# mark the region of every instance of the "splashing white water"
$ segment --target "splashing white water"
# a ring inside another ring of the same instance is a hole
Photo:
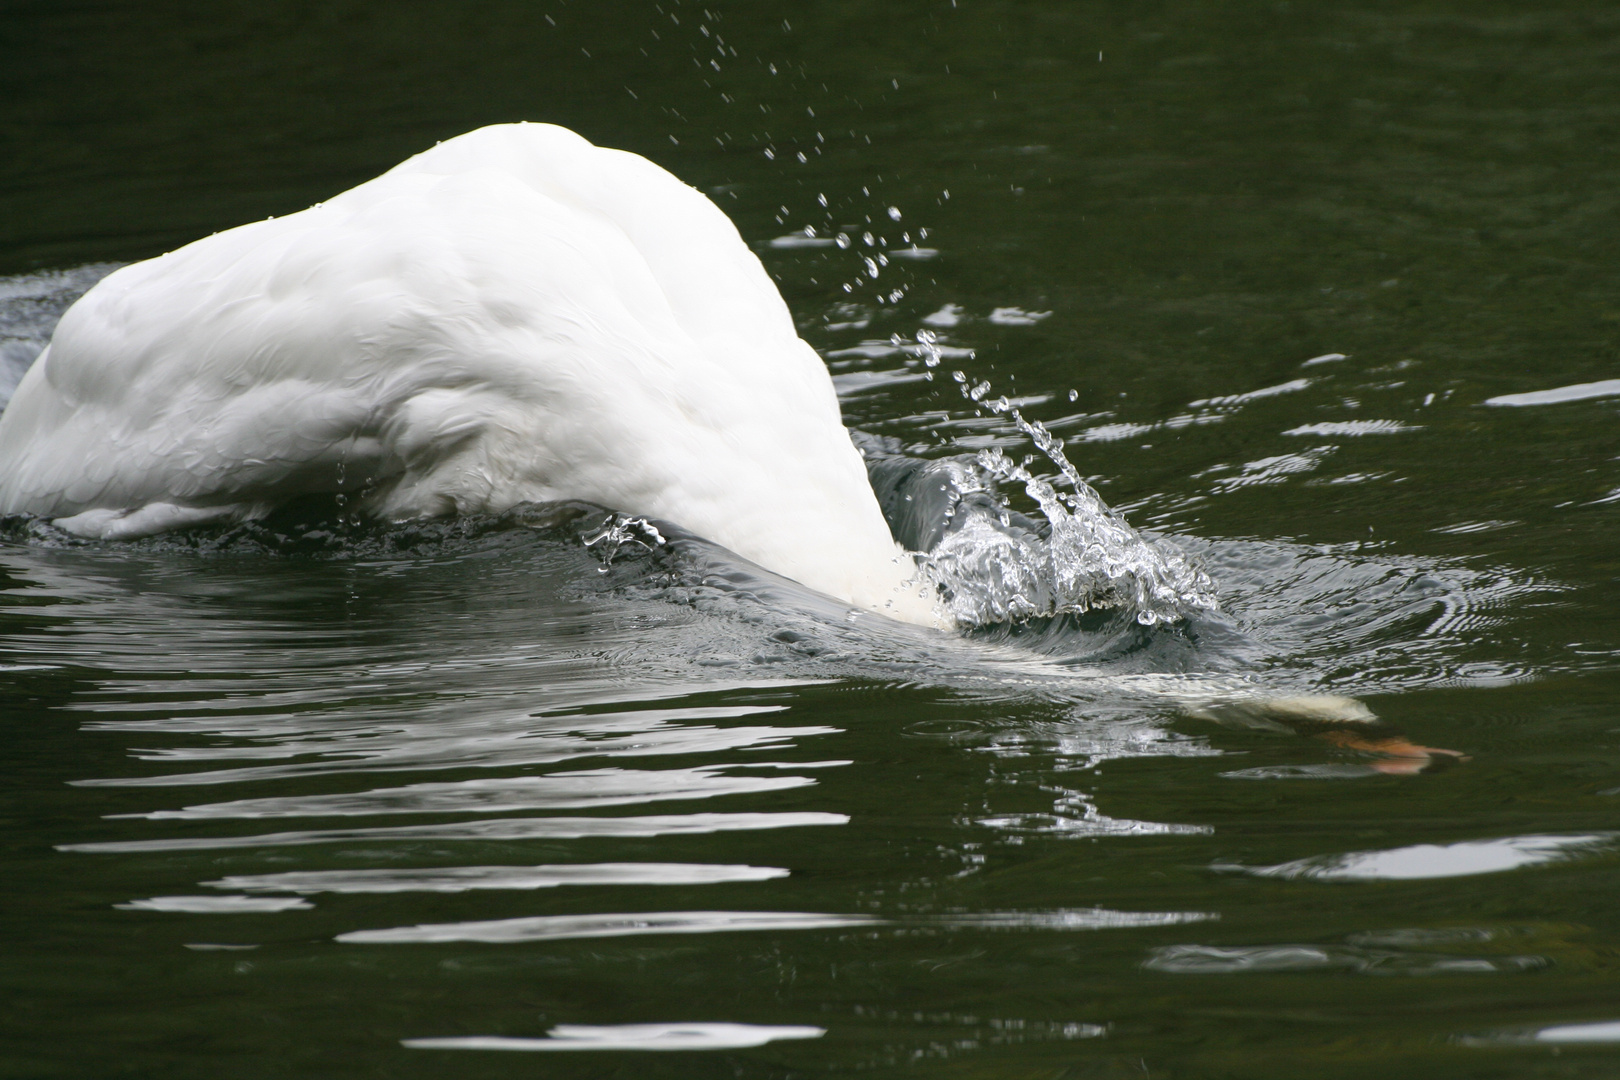
[[[988,400],[989,381],[972,382],[963,371],[951,372],[968,401],[1010,419],[1057,470],[1064,491],[1029,470],[1034,454],[1017,463],[999,449],[981,451],[970,464],[958,461],[930,471],[952,500],[944,515],[952,521],[937,542],[919,558],[923,572],[938,587],[956,621],[965,627],[1114,608],[1130,611],[1144,625],[1175,621],[1195,611],[1216,609],[1213,583],[1205,572],[1166,540],[1144,537],[1101,499],[1063,454],[1063,442],[1037,421],[1029,420],[1004,396]],[[1026,528],[1016,523],[1000,484],[1017,484],[1038,506],[1046,527]],[[942,354],[935,332],[924,329],[916,333],[918,351],[929,369],[939,365]]]

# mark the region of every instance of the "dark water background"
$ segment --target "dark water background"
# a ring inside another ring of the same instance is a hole
[[[0,544],[5,876],[1,1076],[348,1076],[1605,1077],[1620,1073],[1620,785],[1616,399],[1485,401],[1620,377],[1620,15],[1611,5],[991,2],[534,3],[3,3],[0,14],[0,345],[15,377],[66,302],[102,270],[342,191],[438,140],[490,122],[543,119],[650,157],[715,198],[756,248],[839,381],[849,424],[928,458],[1028,443],[1000,417],[977,415],[943,372],[958,366],[1053,426],[1107,500],[1206,560],[1224,616],[1151,630],[1108,615],[959,638],[860,623],[702,547],[603,561],[568,514],[402,529],[272,527],[124,545],[74,544],[19,526]],[[1416,776],[1379,773],[1377,757],[1301,732],[1191,716],[1186,702],[1235,684],[1357,696],[1411,741],[1469,755]],[[559,1027],[673,1023],[822,1030],[816,1037],[678,1051],[444,1049],[403,1040],[544,1036]],[[934,382],[895,344],[949,304],[952,357]],[[867,275],[861,258],[910,244],[924,249]],[[852,247],[777,243],[807,225]]]

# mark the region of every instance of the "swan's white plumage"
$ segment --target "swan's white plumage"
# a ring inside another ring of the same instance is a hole
[[[891,540],[819,357],[798,337],[784,302],[729,220],[705,197],[638,155],[596,147],[561,127],[525,124],[485,128],[449,141],[338,197],[294,215],[239,227],[112,273],[70,309],[0,419],[0,512],[39,514],[80,535],[118,539],[210,520],[249,518],[300,492],[367,489],[366,508],[384,519],[503,510],[522,502],[579,499],[677,523],[770,569],[848,602],[918,621],[935,621],[933,605],[910,580],[913,566]]]

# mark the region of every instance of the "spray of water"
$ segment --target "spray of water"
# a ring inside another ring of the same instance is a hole
[[[1029,471],[1035,454],[1017,463],[999,449],[981,451],[974,460],[943,463],[929,475],[948,495],[947,526],[919,560],[921,570],[937,587],[957,622],[967,627],[1113,608],[1130,611],[1142,625],[1169,622],[1216,607],[1213,583],[1204,571],[1166,539],[1145,537],[1106,504],[1063,454],[1063,442],[1037,421],[1028,420],[1005,396],[989,399],[990,383],[951,372],[963,395],[978,407],[1009,418],[1057,471],[1056,484]],[[1002,486],[1018,484],[1039,508],[1044,524],[1013,513]],[[939,366],[943,353],[935,333],[924,328],[916,333],[916,351],[929,369]]]

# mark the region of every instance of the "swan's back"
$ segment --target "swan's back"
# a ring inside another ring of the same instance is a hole
[[[912,566],[891,541],[820,359],[798,336],[780,296],[729,220],[705,197],[639,156],[596,147],[560,127],[524,124],[486,128],[449,141],[334,199],[300,213],[232,229],[110,275],[71,308],[0,419],[0,513],[34,513],[82,535],[117,539],[203,521],[257,516],[298,493],[363,491],[362,506],[384,519],[503,510],[521,502],[580,499],[677,523],[771,569],[854,604],[932,622],[933,604],[908,583]]]

